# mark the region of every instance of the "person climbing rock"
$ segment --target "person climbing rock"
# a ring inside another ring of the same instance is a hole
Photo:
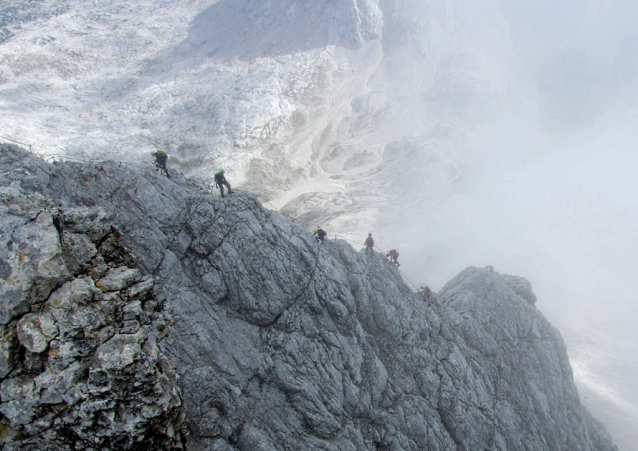
[[[325,238],[327,234],[322,228],[318,226],[317,229],[314,230],[313,236],[315,236],[316,241],[319,242],[323,243]]]
[[[228,194],[232,194],[231,186],[229,182],[225,179],[225,173],[224,169],[220,169],[220,171],[219,172],[215,174],[214,178],[215,182],[215,187],[220,189],[221,195],[223,197],[225,197],[224,192],[224,184],[228,189]]]
[[[364,242],[364,244],[366,247],[366,255],[368,252],[373,253],[374,241],[374,240],[371,233],[369,233],[368,236]]]
[[[431,294],[431,291],[428,286],[421,286],[420,289],[420,291],[424,300],[427,302],[429,302]]]
[[[486,268],[488,272],[493,272],[494,270],[493,266],[489,265],[488,265],[484,268]]]
[[[166,165],[167,161],[167,153],[161,150],[157,150],[151,153],[155,158],[157,171],[163,172],[168,179],[170,176]]]
[[[393,249],[386,253],[386,257],[388,257],[392,263],[393,262],[398,268],[400,265],[397,260],[398,260],[399,254],[396,250],[397,249]]]

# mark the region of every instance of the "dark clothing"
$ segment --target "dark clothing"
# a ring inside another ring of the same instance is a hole
[[[167,159],[167,155],[165,152],[161,151],[156,151],[154,155],[156,160],[156,166],[159,170],[163,171],[168,178],[170,178],[170,176],[166,165]]]
[[[224,174],[220,172],[219,172],[214,175],[215,182],[215,186],[219,188],[221,193],[221,196],[224,197],[224,184],[228,189],[228,194],[231,194],[232,192],[230,183],[226,181]]]
[[[327,234],[323,229],[319,228],[316,232],[313,233],[313,235],[317,235],[315,237],[317,241],[318,243],[319,241],[323,243],[324,239]]]
[[[424,300],[429,301],[430,299],[431,294],[431,290],[426,286],[427,287],[422,287],[421,292],[422,295]]]
[[[225,176],[224,173],[220,172],[219,172],[214,175],[214,176],[215,183],[217,184],[221,183],[226,182]]]
[[[374,241],[372,237],[373,236],[368,236],[365,241],[364,243],[366,247],[366,253],[370,252],[373,253]]]
[[[231,185],[226,181],[222,181],[224,182],[219,182],[219,184],[217,185],[220,190],[222,198],[223,197],[225,197],[224,192],[224,184],[228,189],[228,194],[232,194]]]

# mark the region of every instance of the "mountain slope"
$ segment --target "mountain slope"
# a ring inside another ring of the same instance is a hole
[[[0,160],[5,188],[49,199],[50,208],[72,209],[98,206],[113,217],[123,243],[137,256],[137,268],[155,279],[154,295],[171,307],[174,323],[169,336],[159,343],[178,370],[183,412],[189,427],[187,447],[194,450],[215,449],[443,449],[615,450],[604,429],[581,406],[562,339],[541,313],[530,304],[531,288],[524,279],[470,267],[456,277],[428,304],[404,284],[398,271],[379,253],[368,256],[343,241],[328,240],[320,247],[308,233],[277,213],[264,210],[252,195],[237,193],[222,199],[206,192],[205,186],[176,174],[169,180],[150,170],[129,169],[113,162],[90,165],[68,163],[49,165],[13,147],[3,145]],[[12,322],[22,315],[22,310],[11,313]],[[4,416],[3,424],[19,427]],[[3,271],[3,290],[9,276]]]
[[[288,1],[222,0],[156,1],[4,0],[0,6],[0,136],[30,144],[42,155],[94,161],[109,158],[145,166],[153,148],[169,151],[169,165],[209,183],[218,168],[225,167],[233,186],[243,186],[306,226],[322,225],[326,230],[359,241],[359,234],[374,231],[379,248],[399,248],[406,276],[439,288],[469,262],[527,275],[533,281],[542,306],[565,336],[578,336],[568,342],[580,384],[591,392],[588,402],[628,451],[637,439],[632,425],[637,419],[635,380],[636,306],[633,276],[638,268],[634,239],[636,179],[631,169],[636,166],[636,58],[626,50],[636,43],[636,2],[603,0],[554,2],[543,0],[527,4],[494,0],[479,2],[403,0]],[[593,329],[603,346],[601,350],[589,340]]]

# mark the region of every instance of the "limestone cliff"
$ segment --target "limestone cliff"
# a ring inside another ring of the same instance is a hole
[[[1,405],[4,448],[61,449],[131,449],[256,450],[318,449],[329,450],[615,450],[605,430],[581,406],[562,338],[536,308],[531,285],[525,279],[468,267],[428,303],[408,289],[395,267],[379,254],[368,256],[339,240],[317,245],[310,234],[277,213],[263,209],[252,194],[236,193],[224,199],[176,173],[170,181],[153,171],[122,167],[114,162],[85,165],[70,163],[50,165],[14,147],[0,148],[2,239],[0,250],[2,349],[0,364],[3,379]]]

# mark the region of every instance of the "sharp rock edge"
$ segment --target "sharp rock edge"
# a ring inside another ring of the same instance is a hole
[[[129,169],[111,161],[92,165],[61,163],[50,165],[16,147],[8,145],[0,147],[1,242],[0,275],[2,282],[0,370],[2,374],[1,435],[4,449],[18,449],[363,450],[617,450],[606,431],[580,404],[562,337],[533,305],[536,299],[526,279],[468,267],[427,303],[404,284],[396,268],[379,253],[368,256],[342,241],[329,239],[319,247],[309,233],[277,213],[263,209],[253,195],[239,192],[221,199],[206,186],[175,173],[170,181],[151,170]]]

